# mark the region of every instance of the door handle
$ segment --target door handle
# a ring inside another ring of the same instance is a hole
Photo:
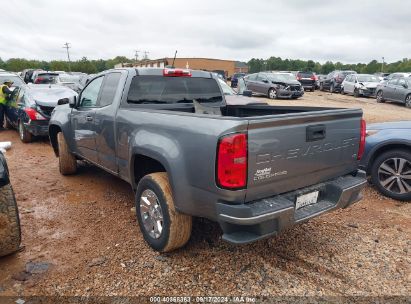
[[[87,117],[86,115],[86,121],[93,121],[93,117],[88,115]]]
[[[326,136],[326,129],[325,125],[316,125],[312,126],[308,126],[306,129],[306,141],[309,142],[321,140],[325,138]]]

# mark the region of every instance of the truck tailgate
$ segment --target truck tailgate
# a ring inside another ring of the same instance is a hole
[[[362,111],[358,109],[337,109],[333,110],[297,113],[281,115],[274,117],[261,117],[250,119],[248,129],[248,172],[246,202],[279,194],[315,184],[350,173],[356,170],[358,164],[357,155],[360,139],[360,135]]]

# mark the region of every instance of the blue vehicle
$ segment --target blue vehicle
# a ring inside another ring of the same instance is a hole
[[[69,88],[58,85],[29,85],[16,88],[17,92],[13,95],[13,99],[8,104],[5,115],[6,124],[6,128],[14,128],[18,130],[21,141],[27,143],[31,142],[34,136],[48,136],[48,125],[50,118],[52,112],[57,105],[59,99],[71,97],[77,95],[77,93]]]
[[[397,200],[406,201],[411,201],[411,121],[401,121],[399,122],[394,122],[371,124],[367,127],[367,131],[365,151],[359,166],[365,169],[375,187],[384,195]]]

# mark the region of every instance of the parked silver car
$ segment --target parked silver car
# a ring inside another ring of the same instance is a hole
[[[351,74],[346,76],[346,77],[342,83],[341,88],[341,94],[351,94],[356,97],[363,96],[369,97],[371,96],[375,96],[376,88],[380,81],[378,77],[374,75],[368,74]]]

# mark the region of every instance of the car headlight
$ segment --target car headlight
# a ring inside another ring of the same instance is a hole
[[[366,131],[366,135],[367,137],[370,136],[374,135],[380,131],[381,130],[371,130],[367,129]]]

